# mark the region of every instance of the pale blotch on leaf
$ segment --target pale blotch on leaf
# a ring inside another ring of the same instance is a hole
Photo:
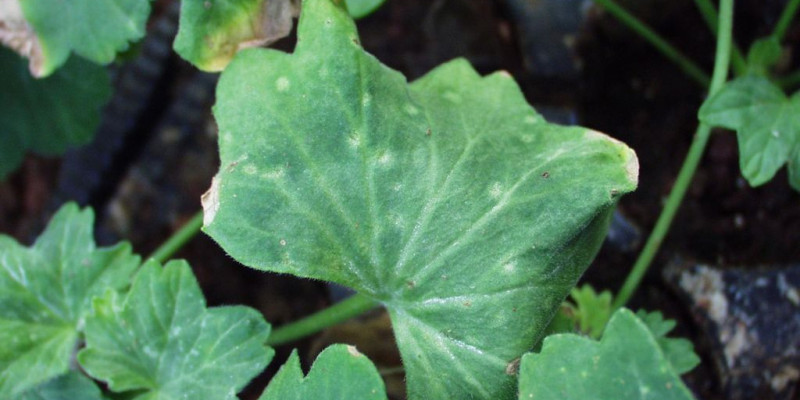
[[[290,86],[290,82],[287,77],[283,76],[282,76],[277,79],[276,84],[277,91],[284,92],[288,90]]]
[[[203,225],[208,226],[212,223],[219,209],[219,180],[217,176],[212,178],[212,182],[210,187],[201,197],[201,204],[204,212],[203,219]]]
[[[348,353],[354,357],[359,357],[363,356],[356,348],[356,347],[351,345],[347,345],[347,349]]]

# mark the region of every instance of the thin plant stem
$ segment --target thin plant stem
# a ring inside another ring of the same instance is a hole
[[[361,314],[377,306],[377,302],[371,298],[360,294],[356,294],[348,298],[316,313],[297,321],[282,326],[274,330],[267,341],[267,345],[272,346],[276,346],[297,340],[320,331],[325,328],[345,321]]]
[[[602,7],[621,22],[633,30],[651,44],[667,58],[673,62],[691,78],[705,88],[708,87],[710,79],[706,73],[691,60],[670,44],[649,27],[634,16],[618,5],[612,0],[595,0],[595,3]]]
[[[718,16],[716,8],[710,0],[694,0],[695,4],[710,30],[716,35],[718,28]],[[744,75],[747,71],[747,65],[745,59],[741,50],[736,43],[732,39],[732,46],[731,63],[736,74],[738,76]]]
[[[199,233],[203,223],[203,212],[201,211],[196,214],[150,255],[148,259],[154,259],[160,263],[164,263],[168,260],[197,234]]]
[[[624,306],[639,286],[669,230],[671,224],[680,206],[704,152],[710,136],[711,127],[703,122],[698,127],[687,155],[665,205],[642,251],[613,303],[615,309]],[[721,89],[727,78],[731,52],[733,16],[733,0],[721,0],[720,7],[715,63],[709,93],[709,97]]]
[[[773,31],[772,36],[776,38],[780,42],[783,38],[791,23],[794,18],[800,4],[800,0],[790,0],[784,9]]]

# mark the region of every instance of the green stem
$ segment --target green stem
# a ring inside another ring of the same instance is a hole
[[[203,223],[203,212],[201,211],[195,215],[150,255],[149,259],[154,259],[160,263],[164,263],[168,260],[198,233],[199,233]]]
[[[274,330],[267,341],[267,345],[274,347],[283,344],[294,341],[317,332],[327,327],[338,324],[363,313],[377,306],[377,302],[371,298],[360,294],[355,294],[349,298],[333,305],[314,314],[297,321],[282,326]]]
[[[663,210],[660,215],[653,230],[627,278],[614,301],[614,309],[624,306],[639,286],[667,233],[702,157],[710,135],[711,126],[701,123],[698,127],[691,146]],[[733,15],[733,0],[721,0],[719,19],[719,32],[717,36],[717,45],[714,70],[709,92],[709,97],[722,88],[727,77],[731,52]]]
[[[800,5],[800,0],[790,0],[784,9],[773,31],[772,36],[776,38],[780,42],[783,38],[791,23]]]
[[[716,34],[718,30],[718,15],[715,7],[710,0],[695,0],[695,4],[700,12],[712,33]],[[732,50],[731,59],[734,70],[737,76],[743,76],[747,71],[747,65],[742,52],[736,43],[732,40]]]
[[[666,57],[672,61],[690,77],[705,88],[709,85],[709,76],[704,72],[693,62],[656,33],[650,28],[631,14],[619,6],[612,0],[595,0],[595,3],[602,7],[620,21],[641,36],[650,43]]]

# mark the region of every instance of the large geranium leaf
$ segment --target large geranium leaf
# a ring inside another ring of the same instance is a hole
[[[337,344],[327,348],[318,355],[306,378],[304,377],[296,351],[292,352],[291,356],[274,377],[259,400],[303,400],[307,399],[324,400],[356,399],[363,400],[379,400],[387,398],[384,384],[377,370],[371,361],[352,346]]]
[[[796,173],[800,160],[800,92],[788,98],[780,88],[769,81],[766,77],[755,75],[748,75],[729,82],[716,94],[708,99],[699,110],[700,120],[711,125],[728,128],[737,131],[740,159],[740,167],[743,175],[753,187],[768,182],[785,163],[789,163],[789,182],[795,189],[800,190],[800,174]]]
[[[74,57],[58,72],[45,79],[35,79],[29,74],[25,61],[10,50],[0,46],[0,70],[4,72],[0,83],[0,156],[0,179],[18,166],[26,151],[31,150],[40,154],[51,155],[65,151],[69,147],[87,143],[93,136],[94,130],[100,119],[100,110],[111,95],[110,79],[104,68]]]
[[[621,309],[613,315],[599,342],[574,334],[558,334],[545,338],[541,354],[529,353],[522,358],[520,369],[520,400],[535,399],[549,399],[572,400],[598,399],[691,400],[693,396],[660,348],[657,336],[652,333],[646,324],[627,309]]]
[[[534,343],[601,243],[610,210],[619,196],[635,188],[638,166],[634,153],[624,145],[596,132],[547,124],[526,102],[509,74],[499,73],[482,78],[463,59],[445,64],[409,87],[402,75],[386,67],[362,50],[351,18],[328,0],[305,0],[298,33],[298,45],[293,55],[256,48],[240,52],[226,69],[219,84],[215,112],[220,132],[221,168],[204,200],[204,229],[236,259],[251,267],[337,282],[353,288],[383,303],[389,309],[407,374],[410,399],[508,398],[514,395],[515,379],[505,370]]]
[[[55,378],[36,387],[24,393],[16,400],[103,400],[105,399],[97,385],[83,374],[73,371]]]
[[[80,211],[76,205],[70,204],[63,207],[52,219],[46,230],[30,248],[23,247],[11,238],[0,235],[0,344],[0,398],[12,398],[26,390],[68,371],[70,360],[78,343],[78,333],[91,309],[91,299],[109,289],[121,288],[126,285],[139,262],[138,257],[132,255],[128,243],[109,248],[96,248],[92,235],[93,215],[90,210]]]
[[[238,51],[245,48],[267,45],[290,34],[292,26],[292,17],[296,16],[298,0],[207,0],[203,1],[183,1],[181,7],[180,28],[174,44],[175,51],[200,69],[206,71],[222,71]]]
[[[64,64],[72,52],[99,64],[106,64],[112,61],[118,52],[127,49],[129,42],[143,37],[145,33],[145,24],[150,13],[150,0],[79,0],[63,1],[41,0],[21,0],[20,5],[25,17],[37,35],[38,43],[41,47],[41,60],[31,60],[31,70],[35,76],[48,76],[57,68]]]
[[[94,314],[86,321],[86,347],[78,355],[79,362],[91,376],[106,381],[113,391],[143,390],[134,400],[221,399],[236,399],[235,394],[268,364],[275,352],[264,345],[269,334],[270,327],[256,310],[241,306],[206,309],[203,295],[188,265],[182,261],[172,261],[162,268],[154,261],[148,261],[137,274],[130,290],[124,299],[112,292],[94,302]]]

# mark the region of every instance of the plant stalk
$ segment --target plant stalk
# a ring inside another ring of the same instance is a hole
[[[636,290],[641,282],[661,245],[680,206],[704,152],[710,136],[711,126],[701,122],[696,131],[694,138],[687,155],[665,205],[643,249],[613,303],[613,308],[617,309],[625,305]],[[709,97],[721,89],[727,78],[730,60],[732,37],[733,13],[733,0],[721,0],[720,7],[715,63],[709,93]]]
[[[360,294],[356,294],[351,297],[309,316],[297,321],[279,327],[272,332],[267,342],[269,346],[276,346],[297,340],[312,334],[318,332],[327,327],[332,326],[359,315],[377,306],[377,302],[371,298]]]
[[[782,12],[778,22],[775,27],[773,31],[772,36],[776,38],[780,42],[783,38],[791,23],[794,18],[800,4],[800,0],[790,0]]]
[[[203,223],[203,212],[201,211],[196,214],[178,230],[165,242],[160,246],[150,255],[148,259],[154,259],[163,265],[167,261],[179,250],[187,243],[198,233],[199,233]]]
[[[625,25],[641,36],[650,43],[667,58],[676,64],[691,78],[703,87],[707,89],[710,80],[707,74],[692,61],[671,45],[648,26],[611,0],[595,0],[595,3],[599,5]]]
[[[718,15],[715,7],[710,0],[694,0],[695,4],[700,12],[707,25],[714,35],[716,35],[718,28]],[[732,40],[732,48],[731,61],[734,70],[737,76],[743,76],[747,71],[747,65],[742,52],[733,39]]]

